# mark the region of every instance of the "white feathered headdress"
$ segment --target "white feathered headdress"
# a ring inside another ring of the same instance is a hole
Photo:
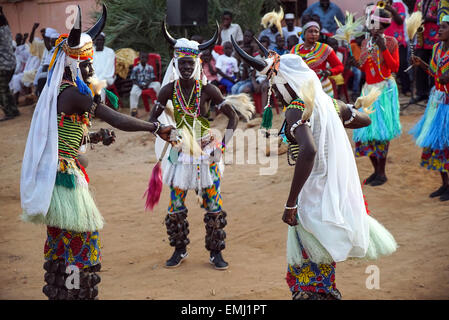
[[[266,14],[262,17],[261,24],[266,28],[270,27],[275,24],[281,36],[283,36],[282,27],[281,23],[284,17],[284,12],[282,7],[281,7],[279,13],[274,10],[273,11]]]

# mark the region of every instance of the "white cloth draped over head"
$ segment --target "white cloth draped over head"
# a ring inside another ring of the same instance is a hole
[[[336,262],[343,261],[350,257],[365,257],[369,243],[369,230],[368,219],[353,151],[345,130],[335,109],[332,100],[322,89],[320,81],[316,75],[298,55],[286,54],[280,57],[280,63],[278,75],[273,80],[273,84],[286,81],[299,97],[301,86],[311,79],[315,90],[315,102],[313,112],[310,120],[315,144],[317,149],[314,166],[310,175],[298,197],[298,219],[302,226],[318,240]],[[288,237],[293,236],[290,231]]]
[[[21,172],[20,188],[21,198],[21,204],[24,214],[32,216],[40,214],[46,215],[50,204],[56,177],[58,160],[58,142],[57,119],[57,100],[59,91],[59,87],[63,76],[65,65],[65,54],[61,49],[60,56],[56,62],[52,76],[51,81],[47,81],[36,105],[31,124],[25,149]]]
[[[22,164],[20,188],[21,196],[21,204],[24,215],[32,216],[41,214],[46,216],[50,204],[55,183],[58,161],[58,140],[57,117],[57,104],[60,86],[66,65],[71,69],[73,75],[81,74],[78,64],[78,61],[66,55],[62,48],[64,41],[58,45],[59,47],[53,68],[48,72],[47,81],[43,89],[36,106],[31,123],[26,145]],[[81,33],[79,48],[92,41],[89,35]]]

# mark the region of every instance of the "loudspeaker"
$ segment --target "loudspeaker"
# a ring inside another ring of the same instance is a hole
[[[208,25],[208,0],[167,0],[167,24],[175,26],[191,26]]]

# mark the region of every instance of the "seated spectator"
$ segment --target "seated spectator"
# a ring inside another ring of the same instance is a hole
[[[54,50],[55,42],[59,36],[59,33],[55,29],[51,28],[45,28],[44,35],[44,40],[45,48],[43,56],[41,60],[41,63],[35,77],[33,85],[34,85],[35,89],[36,96],[39,96],[46,82],[48,69]]]
[[[231,41],[230,37],[232,35],[235,41],[240,45],[243,41],[243,33],[241,27],[237,24],[232,23],[233,15],[230,11],[224,11],[222,17],[222,23],[219,28],[219,36],[217,42],[217,44],[222,45],[226,42]]]
[[[278,34],[276,37],[276,45],[273,50],[280,55],[282,55],[289,52],[285,49],[284,45],[285,43],[284,37],[282,35]]]
[[[218,73],[216,67],[216,62],[211,53],[211,49],[205,49],[201,54],[202,68],[205,75],[209,83],[212,83],[213,85],[218,86],[219,84],[218,77]]]
[[[95,71],[96,77],[100,80],[104,80],[107,82],[107,86],[111,86],[115,80],[115,52],[110,48],[105,46],[105,34],[102,32],[95,41],[93,65]],[[105,101],[105,92],[103,89],[101,92],[101,97],[102,101]]]
[[[257,53],[258,51],[258,47],[254,40],[254,33],[252,30],[248,29],[246,30],[245,30],[243,38],[243,44],[240,46],[244,49],[249,49],[252,51],[253,55]],[[238,55],[234,56],[240,61],[241,59],[242,58]]]
[[[337,22],[336,24],[335,17],[342,23],[346,22],[345,21],[345,17],[341,9],[335,4],[330,2],[330,0],[321,0],[318,2],[313,4],[305,10],[303,14],[311,16],[315,14],[320,17],[320,19],[322,26],[322,33],[330,33],[335,34],[338,27]]]
[[[344,59],[343,53],[339,52],[338,49],[338,40],[337,40],[333,38],[328,38],[327,44],[332,48],[337,56],[337,57],[342,64]],[[344,80],[342,72],[338,74],[329,76],[329,78],[334,80],[337,86],[342,85],[344,84]],[[330,66],[329,61],[327,64],[327,68],[331,67]]]
[[[273,51],[276,45],[276,37],[279,33],[275,24],[272,24],[271,26],[261,31],[259,35],[259,40],[260,42],[263,37],[266,37],[270,40],[268,49]]]
[[[285,47],[289,47],[287,42],[289,37],[291,36],[295,36],[298,40],[299,41],[295,44],[303,42],[302,41],[297,33],[302,33],[302,28],[298,26],[295,26],[295,15],[292,13],[287,13],[284,18],[286,26],[282,28],[283,34],[283,36],[285,40]]]
[[[292,35],[288,37],[287,42],[287,48],[290,53],[291,49],[299,43],[299,38],[293,35]],[[302,42],[302,37],[301,40]]]
[[[148,53],[144,52],[140,52],[140,63],[135,66],[132,71],[131,76],[131,80],[133,81],[133,85],[130,94],[130,112],[132,117],[137,117],[138,102],[143,90],[151,88],[156,91],[156,96],[160,92],[161,84],[157,81],[155,81],[156,77],[152,66],[147,64],[148,60]]]
[[[269,49],[271,42],[269,38],[270,37],[264,36],[262,36],[259,40],[262,45],[267,49]]]
[[[231,42],[226,42],[223,44],[224,54],[219,56],[216,62],[216,68],[217,68],[219,84],[226,86],[226,93],[231,93],[232,87],[236,82],[237,76],[238,71],[239,73],[238,63],[236,58],[232,56],[233,48]]]
[[[352,65],[351,70],[354,75],[352,81],[352,93],[351,97],[354,102],[360,95],[361,91],[361,89],[362,71],[358,68]],[[355,61],[359,61],[360,57],[361,49],[361,45],[365,37],[366,36],[362,35],[351,41],[351,48],[353,57]]]
[[[254,89],[252,85],[252,81],[250,75],[250,71],[251,67],[245,62],[242,61],[239,66],[239,78],[238,82],[235,83],[231,90],[232,95],[233,94],[239,94],[243,92],[249,93],[253,91]],[[245,47],[247,48],[242,48],[245,52],[251,56],[253,56],[253,52],[251,47]]]

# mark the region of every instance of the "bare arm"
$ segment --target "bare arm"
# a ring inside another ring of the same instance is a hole
[[[345,128],[354,129],[365,127],[371,124],[371,120],[368,114],[360,112],[354,108],[350,109],[347,105],[343,103],[339,105],[340,113],[340,119],[341,117],[343,123]],[[346,122],[350,122],[351,123],[344,124]]]
[[[34,24],[31,31],[29,39],[29,42],[32,43],[34,39],[35,31],[38,27],[39,25],[40,24],[36,22],[35,24],[34,22]]]
[[[237,127],[239,119],[236,111],[231,105],[227,104],[223,104],[220,108],[221,112],[229,119],[225,134],[222,142],[225,146],[232,137],[234,133],[234,131]],[[219,89],[215,86],[211,84],[208,84],[205,89],[213,104],[218,105],[222,104],[224,99]]]
[[[158,117],[162,114],[167,103],[167,102],[170,98],[173,91],[173,83],[170,83],[161,88],[160,93],[159,91],[157,102],[155,106],[152,110],[150,115],[149,122],[157,122]]]
[[[305,183],[309,177],[313,167],[316,153],[316,147],[313,138],[311,129],[306,125],[299,125],[294,132],[294,137],[300,148],[294,172],[289,195],[286,204],[287,207],[295,208],[297,202],[297,198]],[[288,129],[302,117],[302,111],[298,109],[288,109],[285,114],[288,126],[287,127]],[[292,226],[296,225],[297,223],[296,217],[297,209],[285,209],[282,219],[284,222]]]

